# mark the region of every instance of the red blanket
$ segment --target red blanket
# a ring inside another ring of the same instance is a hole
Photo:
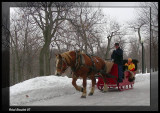
[[[117,64],[113,64],[113,66],[110,73],[108,74],[112,74],[111,75],[116,77],[114,78],[107,78],[107,82],[108,80],[107,84],[109,81],[109,84],[116,84],[117,83],[118,75],[118,65]]]

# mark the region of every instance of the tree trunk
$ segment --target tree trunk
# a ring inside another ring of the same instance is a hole
[[[10,73],[11,80],[11,84],[9,85],[13,85],[16,83],[15,79],[16,81],[16,76],[15,78],[16,72],[15,74],[16,71],[15,66],[16,68],[15,61],[15,53],[13,52],[13,48],[12,50],[12,58],[11,56],[12,63],[11,67],[12,69],[12,73]]]
[[[16,82],[16,71],[15,58],[15,54],[13,44],[12,46],[13,41],[11,39],[11,47],[10,51],[11,49],[10,59],[10,63],[11,63],[11,62],[12,60],[12,65],[10,64],[11,68],[12,68],[12,73],[10,73],[10,77],[13,78],[11,80],[11,84],[9,85],[14,85]]]
[[[20,60],[18,56],[17,57],[16,61],[17,59],[17,66],[18,78],[18,82],[21,82],[22,80],[22,73],[20,64]],[[18,53],[17,52],[17,54],[18,54]]]
[[[49,58],[50,60],[49,55],[49,47],[46,48],[45,57],[46,69],[45,68],[46,72],[46,75],[50,75],[51,74],[50,69],[50,62]]]
[[[109,38],[108,36],[108,43],[106,52],[105,57],[105,59],[110,59],[109,53],[110,49],[111,37]]]
[[[45,52],[44,48],[45,47],[43,47],[40,52],[39,61],[39,72],[40,76],[43,76],[44,74],[44,50]]]
[[[27,52],[27,57],[28,55],[27,60],[28,60],[27,65],[27,79],[30,79],[31,78],[33,65],[32,64],[32,59],[30,55],[29,56],[29,52]],[[31,69],[31,67],[32,67],[32,68]]]
[[[40,52],[39,62],[40,64],[40,76],[46,75],[50,75],[51,74],[50,69],[49,53],[49,48],[51,41],[51,36],[48,35],[48,31],[44,33],[45,43],[43,47]],[[45,69],[45,71],[43,70]],[[45,65],[45,68],[44,67]]]
[[[13,66],[12,64],[13,68],[12,66],[13,70],[13,76],[12,74],[13,78],[13,84],[17,83],[15,82],[16,78],[15,75],[16,77],[15,71],[16,73],[15,66],[16,68],[15,61],[15,54],[13,52]]]

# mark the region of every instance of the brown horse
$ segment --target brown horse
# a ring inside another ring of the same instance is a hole
[[[71,67],[72,71],[72,84],[75,88],[77,90],[82,92],[82,94],[81,98],[86,98],[86,92],[87,94],[86,87],[87,83],[86,81],[88,76],[92,81],[92,87],[90,93],[88,94],[89,96],[93,95],[95,87],[95,83],[96,83],[94,74],[95,75],[97,73],[101,73],[101,75],[103,79],[104,83],[104,87],[103,92],[107,92],[108,90],[108,88],[106,84],[105,77],[105,72],[106,66],[104,60],[96,56],[91,56],[83,53],[79,51],[70,51],[60,54],[56,55],[56,70],[55,75],[61,76],[60,75],[65,72],[65,70],[69,67]],[[80,77],[83,79],[83,88],[77,85],[76,82],[79,76]]]

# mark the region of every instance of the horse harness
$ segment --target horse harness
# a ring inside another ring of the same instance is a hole
[[[95,64],[95,62],[93,60],[94,56],[93,55],[85,54],[91,59],[92,65],[90,66],[85,65],[84,59],[83,56],[80,51],[75,51],[76,55],[76,62],[74,67],[71,67],[72,72],[75,72],[82,67],[84,67],[84,66],[88,68],[89,68],[89,73],[88,71],[87,76],[90,75],[91,71],[92,73],[93,71],[98,73],[99,72],[103,72],[103,74],[106,70],[106,64],[103,70],[97,70]],[[99,61],[95,58],[98,63]]]
[[[82,67],[84,67],[84,66],[88,68],[89,68],[89,73],[88,71],[87,76],[91,74],[90,73],[94,71],[94,72],[104,74],[102,75],[106,75],[107,78],[114,78],[116,77],[108,73],[106,73],[106,67],[107,69],[106,64],[104,65],[103,69],[99,70],[96,69],[95,62],[93,60],[94,57],[96,61],[99,62],[93,55],[85,54],[91,59],[92,65],[93,66],[89,66],[85,65],[84,59],[82,53],[81,52],[77,50],[76,52],[75,50],[76,56],[76,62],[74,66],[71,66],[72,73],[73,72],[75,72]],[[62,57],[61,69],[61,71],[63,67],[62,64],[63,66],[63,61],[67,64],[66,60]]]

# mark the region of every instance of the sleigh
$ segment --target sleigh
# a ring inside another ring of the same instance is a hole
[[[130,80],[131,73],[128,71],[126,71],[126,66],[123,66],[123,74],[124,74],[123,78],[123,82],[119,83],[118,80],[118,66],[117,64],[113,64],[113,65],[110,72],[106,74],[106,83],[109,89],[116,88],[120,91],[122,91],[132,89],[134,84],[134,80]],[[102,90],[104,86],[104,84],[103,80],[99,75],[98,77],[97,88],[100,90]],[[135,65],[135,71],[133,72],[134,76],[135,79],[136,69],[137,71],[137,65],[138,61],[134,59],[133,58],[133,62]],[[125,64],[127,61],[128,60],[123,60],[123,64]]]

